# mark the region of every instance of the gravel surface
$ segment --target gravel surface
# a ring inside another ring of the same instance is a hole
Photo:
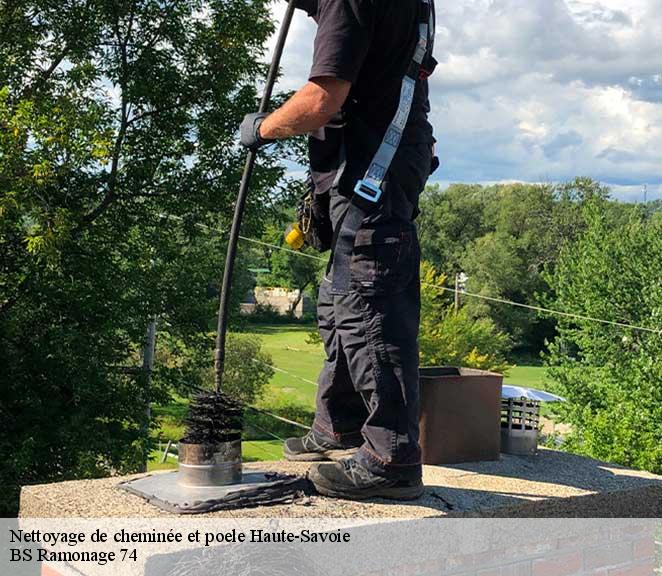
[[[212,513],[212,517],[348,518],[353,519],[386,518],[418,518],[434,516],[568,517],[573,516],[593,517],[598,516],[662,517],[662,477],[556,451],[542,450],[538,456],[525,458],[503,455],[501,461],[442,467],[426,466],[424,472],[425,494],[418,501],[403,503],[385,501],[355,502],[310,495],[293,504]],[[140,498],[117,488],[118,483],[142,476],[75,481],[26,487],[22,489],[20,516],[26,518],[164,517],[170,515]],[[309,466],[305,463],[278,462],[262,463],[246,464],[245,469],[273,471],[304,476]]]

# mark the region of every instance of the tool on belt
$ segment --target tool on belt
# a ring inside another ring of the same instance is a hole
[[[299,250],[305,246],[311,247],[320,252],[325,252],[331,248],[333,237],[333,231],[329,211],[329,194],[315,194],[315,186],[310,175],[306,183],[306,190],[297,207],[297,222],[288,227],[285,234],[285,242],[294,250]]]
[[[421,0],[421,8],[419,12],[419,39],[411,62],[402,83],[400,99],[395,117],[387,129],[384,138],[363,179],[357,182],[348,209],[337,234],[333,257],[333,279],[332,294],[343,295],[348,293],[350,284],[350,265],[356,235],[364,220],[380,203],[383,192],[382,186],[399,147],[411,112],[417,81],[426,79],[433,73],[436,63],[432,55],[434,42],[435,18],[432,0]]]

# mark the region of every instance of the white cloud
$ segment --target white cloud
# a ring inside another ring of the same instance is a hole
[[[437,0],[436,56],[441,64],[431,82],[432,121],[440,143],[443,171],[437,178],[452,181],[559,181],[579,175],[591,176],[612,186],[616,194],[627,199],[641,199],[643,185],[648,182],[648,198],[662,197],[662,52],[659,47],[662,36],[662,3],[658,0],[457,0],[453,2]],[[300,11],[295,17],[283,63],[282,89],[294,89],[305,82],[311,61],[315,24]],[[282,18],[285,2],[274,7]]]
[[[312,53],[313,43],[316,27],[314,21],[306,15],[304,11],[297,10],[291,24],[281,64],[284,73],[279,82],[279,89],[284,91],[297,89],[303,85],[307,79],[312,63]],[[282,0],[276,0],[272,7],[272,11],[280,27],[288,4]],[[278,34],[278,30],[270,40],[268,46],[268,57],[272,57]]]

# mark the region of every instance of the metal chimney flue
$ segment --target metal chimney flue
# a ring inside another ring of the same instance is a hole
[[[178,484],[184,487],[205,487],[224,486],[241,483],[242,479],[242,459],[241,440],[236,440],[215,444],[190,444],[179,442],[179,467]]]

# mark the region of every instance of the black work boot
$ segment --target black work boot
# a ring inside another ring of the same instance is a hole
[[[324,463],[313,465],[309,473],[309,478],[319,493],[327,496],[355,500],[362,500],[372,498],[382,498],[400,500],[411,500],[419,498],[423,493],[424,488],[421,479],[413,481],[390,479],[375,475],[352,458],[346,458],[334,463]]]
[[[358,450],[359,446],[349,446],[323,438],[311,430],[306,436],[299,438],[290,438],[285,441],[284,448],[284,458],[291,461],[315,461],[336,460],[350,456]]]

